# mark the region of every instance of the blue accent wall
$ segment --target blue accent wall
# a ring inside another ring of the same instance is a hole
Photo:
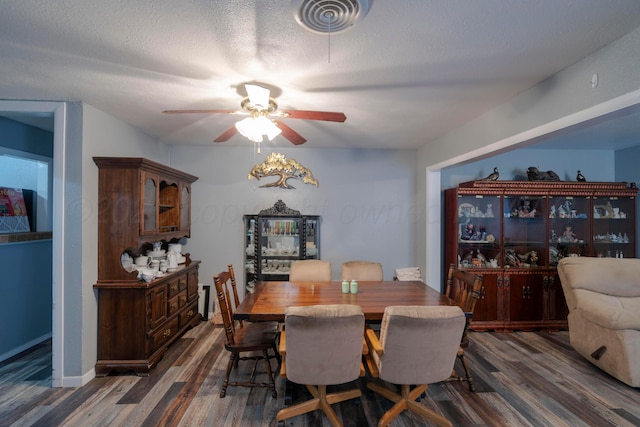
[[[10,357],[51,336],[52,324],[52,239],[26,242],[0,244],[0,300],[2,304],[0,311],[0,361]],[[53,134],[49,132],[8,119],[0,118],[0,145],[16,150],[29,152],[48,157],[53,157]],[[3,181],[0,174],[0,187]]]

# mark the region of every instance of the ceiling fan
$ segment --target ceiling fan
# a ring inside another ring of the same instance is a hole
[[[261,142],[264,134],[271,140],[280,134],[296,146],[305,143],[306,139],[283,122],[278,118],[286,118],[310,120],[340,122],[344,122],[346,118],[345,114],[340,112],[332,112],[297,110],[280,110],[274,98],[270,97],[270,90],[254,84],[244,84],[248,95],[240,103],[241,110],[164,110],[164,114],[220,114],[249,115],[250,117],[240,121],[216,138],[213,142],[224,142],[228,140],[238,132],[256,142]]]

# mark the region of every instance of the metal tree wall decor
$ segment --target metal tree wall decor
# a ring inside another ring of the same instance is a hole
[[[278,180],[261,186],[262,187],[279,187],[287,189],[292,189],[296,188],[286,182],[291,178],[301,180],[303,183],[318,186],[318,182],[313,176],[310,170],[292,158],[287,160],[284,155],[280,153],[272,153],[267,156],[264,162],[256,165],[252,168],[248,175],[249,180],[254,179],[259,180],[264,177],[273,176],[279,177]]]

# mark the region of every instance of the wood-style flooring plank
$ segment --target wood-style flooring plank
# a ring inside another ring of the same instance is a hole
[[[0,426],[129,427],[151,426],[210,427],[276,427],[276,412],[284,406],[285,380],[276,375],[278,397],[274,399],[267,388],[228,387],[226,398],[219,397],[229,355],[224,348],[224,331],[208,322],[202,322],[171,346],[149,377],[121,374],[98,378],[79,388],[51,388],[51,377],[44,374],[51,369],[50,342],[0,364]],[[447,382],[431,385],[421,403],[451,419],[454,425],[462,427],[492,426],[621,426],[640,426],[640,389],[629,387],[606,374],[575,352],[570,345],[567,331],[554,333],[532,332],[494,333],[469,333],[471,345],[464,351],[478,392],[469,392],[467,382]],[[340,390],[355,386],[362,390],[362,397],[333,405],[346,426],[373,427],[393,403],[365,388],[368,381],[379,381],[367,376],[349,384],[333,387]],[[279,425],[290,427],[325,427],[330,425],[322,413],[318,411],[289,419]],[[434,425],[405,410],[393,423],[393,427],[425,427]],[[249,377],[253,367],[252,362],[240,362],[239,368],[232,371],[233,378]],[[309,395],[304,386],[294,385],[293,403],[308,399]],[[256,374],[258,380],[267,381],[263,365],[259,363]],[[460,375],[462,368],[457,360],[456,368]],[[272,360],[272,368],[276,371],[276,362]]]

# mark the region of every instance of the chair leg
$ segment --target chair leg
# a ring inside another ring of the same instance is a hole
[[[367,387],[386,398],[394,402],[396,404],[381,417],[378,423],[378,427],[384,427],[391,423],[400,413],[407,409],[441,426],[452,427],[451,422],[444,417],[419,403],[415,401],[420,395],[426,391],[428,385],[418,385],[412,391],[409,385],[401,385],[401,395],[395,393],[383,386],[375,383],[368,383]]]
[[[227,366],[225,380],[224,380],[220,394],[220,398],[224,398],[226,395],[226,390],[229,384],[229,379],[231,371],[233,367],[233,366],[237,364],[238,353],[231,353]]]
[[[267,350],[263,350],[263,355],[266,369],[269,380],[269,389],[270,387],[272,393],[272,397],[275,398],[277,397],[277,393],[275,387],[274,375],[273,374],[271,368],[270,360],[269,355]]]
[[[335,427],[342,427],[343,425],[331,405],[337,403],[350,399],[360,397],[361,393],[359,389],[354,389],[328,394],[326,392],[326,385],[320,385],[317,387],[310,385],[306,385],[307,389],[313,397],[312,399],[290,407],[282,409],[277,413],[277,421],[281,421],[319,409],[323,411],[331,423]]]
[[[463,366],[465,373],[466,380],[468,383],[470,392],[475,392],[475,386],[468,367],[466,362],[466,358],[464,357],[464,353],[462,353],[458,355],[458,356]]]

